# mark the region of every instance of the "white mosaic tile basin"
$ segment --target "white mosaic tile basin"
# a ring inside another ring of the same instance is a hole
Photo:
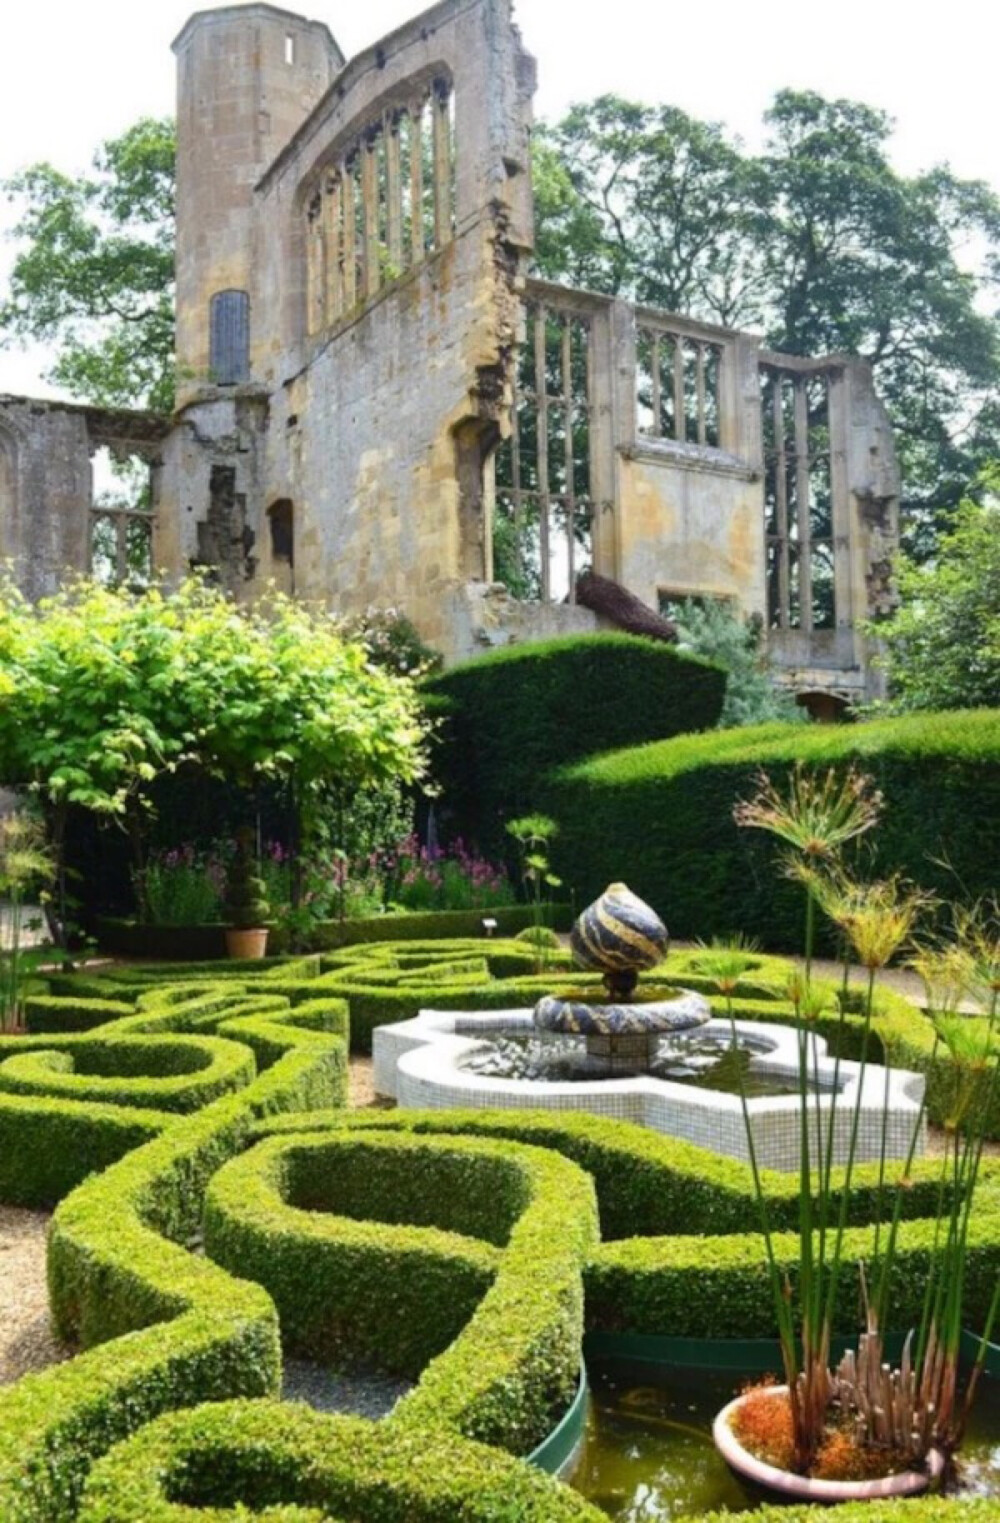
[[[462,1060],[482,1045],[482,1036],[532,1030],[532,1011],[520,1009],[485,1014],[423,1010],[415,1019],[376,1028],[373,1042],[375,1090],[403,1107],[418,1109],[509,1109],[576,1110],[637,1123],[719,1153],[749,1161],[747,1135],[739,1096],[644,1075],[611,1079],[552,1082],[489,1077],[462,1069]],[[861,1105],[856,1159],[860,1162],[879,1159],[886,1080],[885,1068],[869,1063],[862,1078],[859,1063],[840,1062],[834,1133],[834,1161],[846,1163],[856,1095],[861,1082]],[[800,1143],[799,1099],[796,1094],[750,1098],[748,1105],[758,1163],[763,1167],[786,1170],[798,1168]],[[798,1038],[793,1028],[739,1020],[736,1031],[754,1048],[753,1069],[769,1078],[798,1080]],[[924,1076],[902,1070],[889,1073],[886,1157],[893,1160],[906,1158],[920,1113]],[[823,1039],[815,1039],[815,1074],[821,1094],[810,1097],[810,1118],[827,1135],[835,1065]],[[713,1019],[701,1031],[728,1038],[729,1022]],[[926,1149],[926,1123],[921,1119],[917,1157]],[[814,1046],[810,1038],[810,1069]]]

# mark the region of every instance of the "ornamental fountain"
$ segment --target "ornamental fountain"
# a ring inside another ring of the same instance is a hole
[[[572,990],[543,996],[533,1009],[470,1011],[423,1009],[416,1018],[374,1029],[374,1089],[407,1109],[570,1109],[636,1123],[746,1162],[749,1151],[742,1096],[746,1101],[757,1161],[762,1168],[797,1169],[801,1142],[799,1099],[799,1039],[794,1027],[761,1019],[718,1019],[701,993],[640,983],[640,976],[660,970],[668,950],[668,932],[657,914],[618,882],[577,918],[569,944],[577,967],[602,976],[607,1002],[591,1003]],[[860,1086],[859,1125],[854,1145],[857,1162],[879,1158],[884,1136],[887,1159],[904,1159],[919,1121],[918,1153],[923,1151],[926,1126],[920,1115],[924,1081],[919,1074],[833,1059],[819,1036],[809,1042],[815,1123],[826,1128],[834,1092],[833,1158],[843,1164],[851,1146],[851,1119]]]

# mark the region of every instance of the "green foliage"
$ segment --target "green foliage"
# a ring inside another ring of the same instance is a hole
[[[757,770],[763,766],[779,785],[796,764],[847,767],[852,763],[874,778],[885,799],[885,819],[866,844],[871,871],[883,877],[897,872],[948,899],[986,895],[995,889],[1000,843],[1000,711],[981,711],[880,720],[852,726],[771,726],[679,738],[594,759],[563,772],[551,785],[549,803],[563,825],[555,863],[582,899],[592,898],[627,868],[630,886],[664,915],[674,935],[693,938],[728,934],[735,926],[772,948],[794,948],[801,941],[802,899],[791,883],[775,876],[773,853],[756,832],[739,832],[733,820],[733,800],[752,794]]]
[[[264,926],[270,917],[270,907],[266,899],[264,886],[255,857],[254,832],[247,827],[238,833],[235,853],[229,867],[223,913],[228,924],[236,929],[252,929]]]
[[[901,605],[889,621],[878,624],[873,631],[885,644],[890,690],[889,710],[897,712],[1000,706],[1000,496],[1000,467],[995,467],[982,477],[982,486],[990,495],[985,505],[967,500],[958,510],[951,530],[939,543],[934,561],[923,566],[904,556],[898,568]]]
[[[263,779],[291,785],[305,801],[335,777],[343,788],[414,779],[422,772],[423,723],[413,685],[371,665],[362,646],[345,642],[330,615],[274,593],[245,610],[202,579],[192,577],[171,594],[155,588],[138,595],[78,581],[33,607],[7,582],[0,589],[0,779],[32,788],[48,814],[52,839],[60,858],[70,805],[127,823],[140,859],[152,785],[158,774],[191,764],[250,789]],[[60,920],[65,920],[65,881],[60,872]]]
[[[58,357],[49,379],[85,400],[106,406],[143,406],[170,412],[174,390],[174,195],[175,135],[172,121],[145,118],[98,150],[91,175],[66,175],[45,162],[33,165],[6,183],[5,190],[20,206],[20,218],[13,231],[22,244],[13,266],[7,298],[0,307],[0,339],[39,341],[58,348]]]
[[[560,946],[559,936],[555,931],[546,926],[533,925],[516,934],[515,940],[526,942],[533,946],[541,946],[555,949]]]
[[[32,892],[45,893],[53,875],[53,858],[46,845],[44,826],[41,820],[26,811],[15,811],[0,817],[0,899],[6,899],[7,922],[0,943],[0,1032],[17,1027],[21,1019],[28,980],[46,954],[40,949],[32,950],[25,946],[24,935],[27,928],[25,899]]]
[[[770,347],[800,355],[855,352],[870,360],[895,426],[904,474],[904,524],[912,549],[926,557],[936,534],[985,460],[1000,454],[1000,405],[997,392],[998,325],[987,296],[990,262],[1000,241],[1000,202],[984,183],[961,180],[943,166],[909,178],[896,172],[890,157],[891,121],[885,113],[858,103],[788,90],[779,92],[765,118],[769,136],[762,154],[749,154],[716,124],[700,122],[671,106],[645,106],[608,96],[575,108],[541,135],[536,155],[537,260],[542,274],[724,324],[764,329]],[[958,252],[972,240],[985,247],[980,270],[970,274]]]
[[[670,616],[677,625],[679,648],[711,661],[727,672],[725,697],[718,727],[726,729],[781,720],[802,722],[806,717],[790,692],[777,686],[764,646],[763,626],[759,616],[744,620],[734,612],[730,604],[724,601],[685,599],[670,609]]]
[[[569,1489],[507,1456],[434,1429],[370,1423],[312,1412],[302,1405],[233,1402],[174,1415],[148,1427],[95,1467],[79,1523],[188,1523],[204,1506],[218,1523],[235,1523],[263,1507],[271,1523],[329,1523],[336,1518],[358,1518],[380,1523],[601,1523],[602,1515]],[[175,1501],[170,1479],[184,1475],[184,1503]]]
[[[539,806],[542,777],[556,766],[598,751],[713,726],[721,711],[725,679],[719,668],[655,642],[626,635],[598,635],[554,640],[504,650],[455,667],[424,686],[435,700],[447,700],[449,714],[436,754],[435,769],[457,828],[492,853],[503,849],[504,821]]]
[[[571,1402],[578,1382],[582,1322],[581,1269],[585,1251],[596,1239],[596,1210],[589,1180],[565,1160],[489,1141],[337,1132],[273,1138],[225,1167],[212,1182],[206,1202],[206,1249],[222,1265],[265,1286],[276,1302],[286,1345],[339,1366],[356,1361],[421,1380],[395,1411],[400,1421],[443,1425],[515,1452],[529,1452],[546,1436]],[[385,1316],[385,1285],[393,1286],[393,1317]]]
[[[440,669],[443,659],[441,653],[425,643],[410,619],[398,609],[370,609],[363,615],[347,622],[346,631],[349,637],[364,644],[373,662],[401,676],[417,677]]]

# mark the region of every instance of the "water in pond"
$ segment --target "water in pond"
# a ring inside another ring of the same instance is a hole
[[[659,1079],[735,1094],[740,1091],[740,1075],[747,1096],[774,1096],[799,1093],[796,1079],[768,1072],[766,1066],[756,1066],[754,1060],[760,1059],[761,1049],[743,1040],[734,1050],[728,1034],[698,1031],[660,1038],[648,1072]],[[533,1028],[511,1029],[491,1034],[460,1061],[462,1069],[489,1077],[528,1081],[579,1082],[628,1077],[621,1067],[614,1068],[588,1050],[584,1036],[537,1032]]]
[[[614,1361],[590,1367],[591,1403],[584,1447],[569,1482],[616,1523],[667,1523],[727,1507],[733,1513],[749,1512],[767,1499],[761,1492],[736,1478],[717,1454],[710,1434],[713,1417],[744,1383],[737,1375],[679,1370]],[[956,1495],[1000,1498],[1000,1380],[982,1379],[956,1483]]]

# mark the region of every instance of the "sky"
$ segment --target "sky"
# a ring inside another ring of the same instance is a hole
[[[946,161],[961,176],[985,179],[1000,191],[1000,135],[996,120],[996,75],[1000,17],[998,0],[950,0],[945,7],[922,0],[833,0],[807,6],[802,0],[716,0],[711,4],[657,0],[516,0],[516,15],[528,46],[538,59],[540,86],[535,108],[540,116],[554,119],[571,103],[611,91],[636,100],[677,105],[693,115],[723,122],[753,147],[761,142],[761,115],[777,89],[791,87],[857,99],[887,110],[898,123],[892,151],[897,167],[907,174]],[[195,6],[191,0],[0,0],[0,180],[31,162],[46,159],[67,173],[84,172],[98,143],[121,132],[141,115],[165,115],[173,110],[174,74],[170,44]],[[363,5],[314,0],[307,14],[328,24],[348,57],[414,15],[421,0],[366,0]],[[0,391],[56,396],[42,376],[51,356],[36,348],[27,352],[0,350]],[[12,208],[0,203],[0,293],[10,270]]]

